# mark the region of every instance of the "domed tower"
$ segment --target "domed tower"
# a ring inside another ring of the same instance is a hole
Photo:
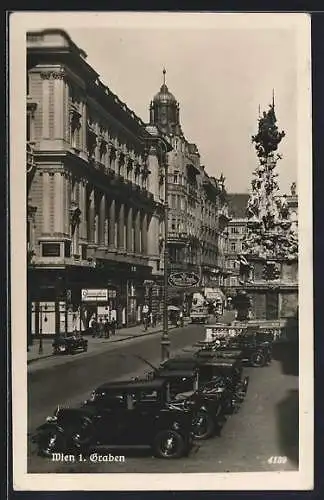
[[[163,83],[158,93],[154,97],[150,104],[150,125],[157,125],[164,133],[168,134],[172,133],[178,135],[182,134],[179,119],[179,105],[173,94],[169,91],[165,81],[166,70],[163,68]]]

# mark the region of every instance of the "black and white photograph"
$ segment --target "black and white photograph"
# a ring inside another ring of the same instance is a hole
[[[58,12],[13,12],[10,21],[10,194],[13,483],[16,490],[307,490],[313,487],[313,365],[311,61],[310,16],[302,13],[242,13]]]

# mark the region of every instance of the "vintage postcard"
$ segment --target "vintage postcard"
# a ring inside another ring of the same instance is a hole
[[[311,66],[310,17],[305,14],[22,12],[10,16],[10,182],[12,373],[13,415],[13,483],[16,490],[308,490],[313,488],[313,376]]]

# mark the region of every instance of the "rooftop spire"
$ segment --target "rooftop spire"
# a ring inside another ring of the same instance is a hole
[[[165,85],[166,81],[166,75],[165,77],[166,73],[166,70],[164,66],[163,71],[163,85]]]
[[[275,91],[273,87],[272,92],[272,106],[274,110],[275,104]]]

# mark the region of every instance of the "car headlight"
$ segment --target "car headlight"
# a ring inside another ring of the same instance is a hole
[[[180,428],[180,424],[178,422],[174,422],[172,426],[173,429],[175,430],[179,430]]]
[[[53,416],[49,416],[46,418],[46,422],[55,422],[57,419],[57,417]]]
[[[90,403],[91,402],[95,401],[96,397],[96,393],[97,392],[93,391],[90,396],[89,399]]]

